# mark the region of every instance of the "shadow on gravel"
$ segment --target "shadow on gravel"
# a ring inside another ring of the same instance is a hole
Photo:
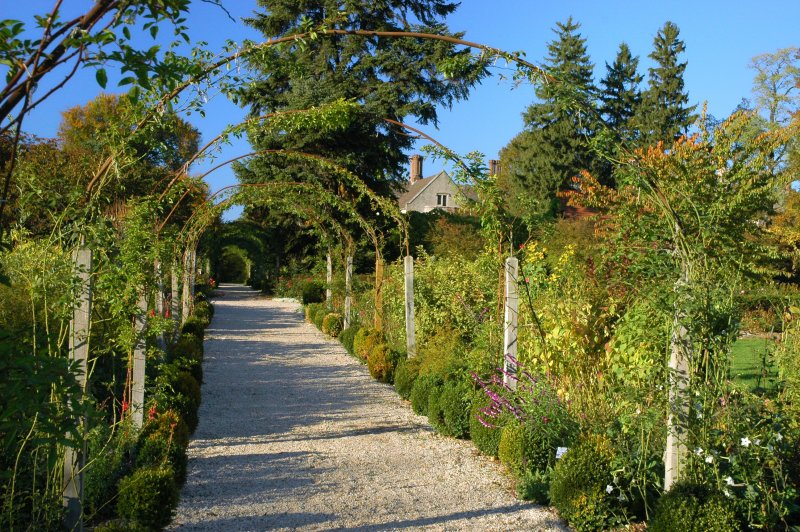
[[[449,523],[457,520],[478,518],[490,515],[499,515],[512,514],[530,508],[530,504],[524,504],[520,503],[497,508],[458,512],[439,516],[425,517],[405,520],[389,521],[379,524],[350,528],[338,528],[337,530],[358,532],[365,531],[374,531],[391,530],[409,528],[414,528]],[[557,519],[553,518],[542,521],[542,526],[550,527],[554,529],[569,531]]]

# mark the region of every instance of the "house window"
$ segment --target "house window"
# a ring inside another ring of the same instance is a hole
[[[447,207],[447,194],[437,194],[437,206],[440,207]]]

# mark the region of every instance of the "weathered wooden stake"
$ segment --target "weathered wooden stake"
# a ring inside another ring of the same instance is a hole
[[[175,324],[175,329],[174,333],[177,334],[178,329],[182,320],[179,314],[179,287],[178,264],[178,260],[173,260],[171,272],[171,286],[170,309],[170,315]]]
[[[506,260],[505,277],[505,307],[504,330],[504,383],[512,389],[516,389],[517,381],[515,377],[517,372],[517,367],[515,361],[517,357],[518,300],[518,258],[511,257]]]
[[[326,274],[326,303],[328,308],[332,308],[333,303],[332,300],[332,291],[333,273],[333,269],[332,254],[330,248],[329,248],[327,253],[326,264],[327,269]]]
[[[411,358],[416,355],[415,322],[414,299],[414,257],[409,255],[404,258],[405,297],[405,317],[406,331],[407,357]]]
[[[344,328],[349,328],[351,324],[352,302],[352,279],[353,259],[352,255],[347,255],[345,269],[345,290],[344,313]]]
[[[184,255],[183,265],[184,267],[182,278],[181,315],[180,324],[182,325],[188,318],[191,311],[191,281],[192,281],[190,272],[192,263],[191,256],[191,252],[187,251]]]
[[[138,304],[138,311],[135,317],[135,326],[136,342],[133,354],[133,364],[130,407],[132,419],[135,427],[141,428],[143,423],[145,379],[146,359],[146,343],[145,332],[147,312],[147,302],[144,292],[140,296]]]
[[[686,438],[687,434],[686,424],[689,414],[689,404],[687,393],[689,382],[689,362],[692,346],[688,330],[685,325],[687,317],[681,307],[681,301],[680,292],[684,292],[688,279],[688,273],[681,282],[676,283],[676,291],[680,293],[676,303],[670,347],[671,351],[669,366],[669,394],[667,434],[667,443],[664,457],[665,467],[664,490],[668,491],[674,483],[679,480],[684,470],[687,454]]]
[[[375,306],[374,313],[374,329],[378,331],[383,331],[383,319],[382,296],[383,272],[384,266],[382,257],[376,252],[375,277],[375,297],[374,302]]]
[[[189,277],[190,283],[190,312],[194,305],[195,295],[195,290],[197,269],[197,265],[196,248],[192,248],[189,259],[190,263]],[[249,262],[247,262],[248,268],[247,273],[249,278],[250,271],[249,268]]]
[[[92,252],[88,247],[81,245],[73,255],[76,271],[80,280],[80,293],[70,324],[69,350],[71,359],[78,363],[79,372],[77,378],[83,394],[86,392],[88,379],[87,368],[92,298],[91,272],[92,268]],[[80,448],[66,447],[65,452],[63,487],[63,504],[66,509],[65,524],[68,530],[83,531],[82,510],[83,488],[83,470],[85,463],[85,445]],[[78,429],[84,434],[86,429],[86,419],[83,415]],[[79,439],[83,439],[83,434],[79,434]]]

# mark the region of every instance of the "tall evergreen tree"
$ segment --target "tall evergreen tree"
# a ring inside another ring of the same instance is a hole
[[[486,74],[484,66],[468,62],[469,51],[444,42],[413,38],[394,39],[349,35],[309,38],[294,45],[272,49],[250,63],[261,78],[242,92],[242,100],[255,115],[284,110],[305,109],[343,98],[363,104],[361,116],[341,132],[310,132],[261,135],[251,140],[258,149],[286,148],[319,154],[336,160],[364,179],[377,191],[388,192],[394,181],[405,179],[407,160],[404,151],[412,147],[413,139],[403,128],[386,124],[384,118],[403,121],[410,117],[423,124],[437,124],[437,106],[447,107],[468,96],[469,89]],[[324,25],[329,28],[450,34],[442,19],[455,11],[458,4],[444,0],[388,0],[377,2],[370,0],[258,0],[263,11],[247,21],[268,38],[291,35]],[[249,163],[248,179],[276,179],[285,174],[312,176],[315,169],[293,164],[279,169],[267,161],[256,161]],[[463,67],[446,79],[437,66],[444,62],[457,63]]]
[[[607,74],[601,81],[602,89],[599,97],[600,101],[600,112],[607,125],[614,133],[617,140],[628,141],[633,139],[633,126],[632,121],[641,104],[642,98],[640,86],[644,76],[637,72],[639,61],[638,56],[633,56],[627,44],[623,42],[620,46],[614,62],[610,65],[606,63]]]
[[[649,57],[655,61],[656,66],[649,68],[648,90],[644,94],[640,113],[636,120],[641,138],[644,143],[654,143],[659,141],[670,142],[687,131],[697,117],[694,113],[696,105],[688,106],[689,98],[684,89],[683,77],[687,63],[680,61],[680,56],[685,50],[685,44],[679,37],[679,27],[668,20],[654,38],[654,48]]]
[[[597,91],[593,81],[593,65],[587,52],[586,40],[578,32],[580,25],[570,17],[565,23],[558,22],[555,29],[556,39],[549,43],[543,68],[556,80],[536,88],[536,95],[540,101],[531,105],[523,115],[526,129],[514,138],[501,154],[509,174],[509,179],[517,184],[511,188],[523,190],[528,209],[539,215],[555,214],[558,209],[556,193],[570,185],[572,178],[584,169],[593,170],[598,162],[587,141],[597,128],[595,102]]]

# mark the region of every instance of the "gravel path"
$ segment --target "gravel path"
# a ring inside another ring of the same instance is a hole
[[[394,393],[392,387],[372,381],[365,367],[349,356],[339,344],[304,322],[298,303],[263,298],[244,286],[224,285],[224,296],[215,300],[216,316],[207,332],[203,392],[199,426],[189,446],[189,475],[171,530],[224,530],[324,529],[377,530],[419,528],[438,530],[566,530],[555,515],[546,509],[516,500],[498,464],[478,455],[470,443],[439,436]]]

